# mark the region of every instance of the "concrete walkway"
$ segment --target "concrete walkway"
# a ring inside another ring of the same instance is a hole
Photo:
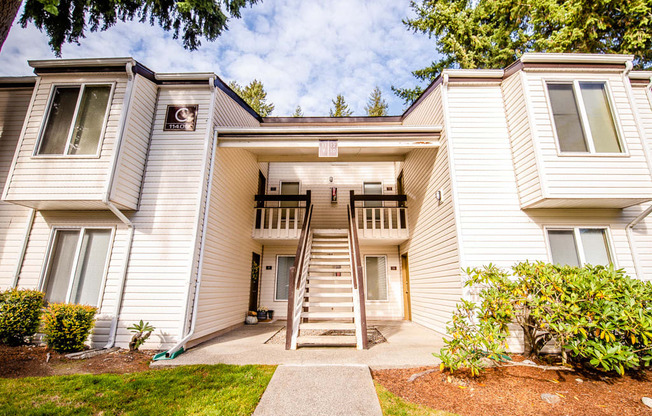
[[[277,416],[282,415],[305,416],[383,416],[375,390],[369,368],[363,365],[333,365],[311,366],[281,365],[276,370],[253,416]]]
[[[282,344],[265,344],[265,342],[284,327],[285,321],[276,323],[261,323],[257,325],[240,327],[228,333],[190,349],[173,360],[165,360],[154,362],[151,367],[170,367],[194,364],[215,364],[220,363],[241,365],[254,364],[280,365],[285,364],[305,365],[344,364],[363,364],[373,369],[436,366],[439,362],[431,355],[444,345],[440,334],[408,321],[369,321],[368,326],[377,328],[388,341],[374,345],[367,350],[357,350],[353,348],[302,348],[288,352]]]

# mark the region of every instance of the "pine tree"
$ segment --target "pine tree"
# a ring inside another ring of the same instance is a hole
[[[295,111],[292,116],[293,117],[303,117],[304,115],[304,114],[300,105],[298,105],[295,110]]]
[[[338,94],[336,98],[332,100],[333,108],[329,111],[330,117],[349,117],[354,112],[348,108],[348,104],[346,104],[343,94]]]
[[[235,81],[229,82],[229,87],[235,91],[244,101],[262,117],[266,117],[271,115],[275,106],[271,103],[267,104],[266,100],[267,98],[267,94],[261,81],[254,79],[251,83],[244,87],[240,85]]]
[[[365,109],[368,116],[376,117],[377,116],[387,116],[388,105],[386,101],[382,97],[382,93],[379,87],[377,85],[370,95],[368,103]]]
[[[413,76],[422,81],[432,81],[446,68],[505,68],[525,52],[566,52],[634,54],[636,68],[648,68],[652,64],[652,1],[648,0],[519,0],[412,0],[411,6],[417,16],[403,21],[411,31],[422,33],[432,38],[435,59],[430,66],[413,71]],[[408,103],[414,101],[421,92],[421,88],[405,89],[392,87],[393,91]]]

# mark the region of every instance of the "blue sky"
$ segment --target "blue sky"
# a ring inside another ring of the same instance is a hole
[[[63,46],[63,58],[131,56],[156,72],[199,71],[213,71],[226,81],[235,80],[244,85],[255,78],[262,81],[268,93],[268,100],[275,104],[274,116],[290,115],[299,104],[306,115],[327,115],[333,98],[341,92],[356,115],[362,115],[370,93],[377,84],[389,104],[389,114],[400,114],[404,108],[402,101],[391,92],[390,86],[411,87],[417,82],[409,72],[426,66],[435,59],[434,42],[425,36],[408,31],[401,21],[412,14],[408,0],[264,0],[258,4],[243,10],[241,19],[230,20],[228,31],[214,42],[203,41],[198,51],[185,51],[177,40],[157,26],[137,22],[121,23],[105,32],[88,33],[81,45],[67,44]],[[27,63],[27,59],[50,59],[54,57],[47,43],[47,37],[31,25],[24,29],[15,24],[0,54],[0,67],[3,75],[25,75],[33,73]]]

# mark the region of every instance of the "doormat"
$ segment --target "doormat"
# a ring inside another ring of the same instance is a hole
[[[311,329],[309,330],[300,330],[300,336],[355,336],[355,330],[319,330]],[[375,327],[367,327],[368,343],[369,346],[383,343],[387,341],[380,331]],[[284,326],[272,336],[263,343],[266,344],[285,344],[286,340],[286,331]]]

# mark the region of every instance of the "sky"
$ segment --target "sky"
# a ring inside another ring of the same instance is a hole
[[[418,84],[411,71],[428,66],[436,57],[434,40],[407,30],[402,20],[413,15],[407,0],[263,0],[258,4],[242,10],[242,18],[229,20],[229,29],[213,42],[202,40],[202,45],[196,52],[184,50],[181,43],[159,27],[137,22],[120,23],[104,32],[87,33],[80,45],[64,44],[62,58],[81,58],[130,56],[156,72],[214,72],[226,82],[234,80],[243,85],[254,79],[261,80],[268,94],[268,101],[276,105],[272,116],[287,116],[293,113],[298,104],[306,116],[327,116],[336,94],[343,94],[354,115],[365,115],[365,106],[374,87],[379,86],[389,106],[389,115],[401,115],[405,106],[389,87],[412,87]],[[53,59],[54,55],[48,44],[48,38],[31,24],[24,29],[15,23],[0,53],[0,67],[3,75],[30,75],[34,73],[27,63],[27,59]]]

